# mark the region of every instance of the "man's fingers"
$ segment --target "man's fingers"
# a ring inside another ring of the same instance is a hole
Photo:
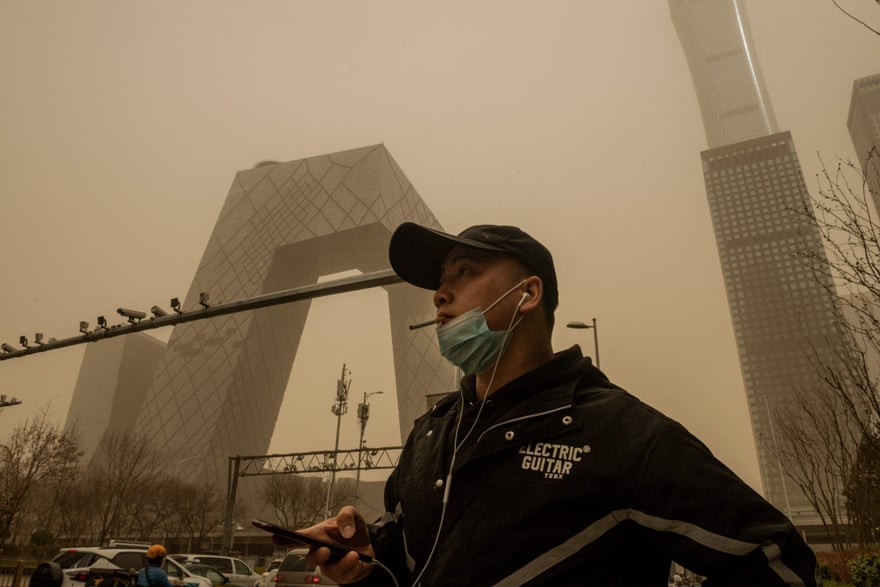
[[[336,562],[328,564],[327,560],[331,554],[327,548],[319,548],[309,554],[309,562],[321,567],[323,573],[327,576],[335,581],[343,583],[353,582],[365,578],[372,570],[372,565],[364,563],[360,560],[355,552],[350,552]]]
[[[358,528],[358,518],[361,518],[353,506],[343,506],[340,510],[336,517],[337,526],[342,537],[347,540],[353,538]]]

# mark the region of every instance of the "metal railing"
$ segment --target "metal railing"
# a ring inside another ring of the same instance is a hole
[[[232,545],[232,527],[239,477],[263,475],[314,473],[328,471],[341,471],[383,469],[393,469],[398,463],[403,447],[392,447],[366,448],[347,450],[319,451],[295,453],[249,456],[229,456],[227,498],[224,524],[223,543],[224,552],[228,552]]]
[[[13,565],[9,563],[0,564],[0,587],[26,587],[29,583],[30,576],[35,568],[37,563],[33,562],[18,561]]]

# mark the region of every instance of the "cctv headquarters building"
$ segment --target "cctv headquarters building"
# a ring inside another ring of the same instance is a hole
[[[267,452],[310,307],[309,299],[176,325],[167,344],[141,332],[89,345],[77,381],[67,423],[78,430],[88,461],[106,435],[125,430],[147,433],[170,463],[198,455],[191,464],[207,479],[215,479],[221,488],[227,481],[227,460],[234,455],[263,455]],[[316,284],[320,277],[354,269],[366,273],[388,269],[387,248],[391,233],[403,221],[441,228],[384,145],[377,145],[281,163],[265,163],[236,174],[182,307],[198,307],[200,292],[209,292],[212,300],[243,300],[267,293]],[[434,316],[431,293],[402,283],[386,285],[401,436],[406,435],[414,419],[426,409],[428,397],[453,390],[454,370],[440,355],[432,329],[410,330],[407,325]]]

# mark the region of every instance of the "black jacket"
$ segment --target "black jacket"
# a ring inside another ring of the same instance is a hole
[[[614,385],[575,348],[557,354],[553,361],[491,393],[480,414],[471,376],[462,381],[462,394],[447,397],[415,422],[399,463],[387,481],[384,519],[370,528],[377,559],[394,571],[400,586],[411,585],[428,561],[421,586],[555,585],[638,586],[667,586],[671,560],[707,577],[706,586],[815,585],[816,558],[787,518],[740,480],[683,427]],[[386,571],[376,568],[362,585],[393,585]],[[463,397],[464,406],[450,484],[448,475]]]

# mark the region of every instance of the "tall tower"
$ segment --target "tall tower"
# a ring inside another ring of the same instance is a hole
[[[267,164],[237,173],[182,306],[196,307],[201,292],[209,292],[212,300],[241,300],[270,292],[317,284],[319,277],[355,269],[367,273],[389,268],[387,249],[391,234],[401,222],[409,220],[440,229],[439,224],[383,144],[291,161]],[[225,483],[229,456],[266,454],[309,311],[309,299],[177,325],[153,371],[153,378],[140,403],[129,403],[129,409],[138,415],[134,431],[147,434],[170,463],[191,458],[202,479]],[[407,324],[423,321],[435,314],[430,293],[406,284],[384,286],[387,291],[401,437],[406,435],[414,419],[426,409],[428,396],[453,388],[454,369],[440,354],[433,331],[407,329]]]
[[[868,159],[868,155],[872,148],[880,151],[880,74],[876,74],[858,79],[854,83],[847,124],[855,150],[858,162],[862,167],[867,179],[867,187],[870,189],[875,209],[880,217],[880,153],[875,154],[872,158]]]
[[[805,349],[812,345],[820,354],[827,347],[836,317],[836,306],[816,277],[798,258],[798,251],[807,246],[824,260],[824,249],[819,232],[797,212],[810,204],[797,154],[789,131],[779,132],[752,42],[744,3],[740,0],[669,0],[670,12],[691,71],[710,148],[701,154],[707,194],[742,372],[762,480],[767,499],[800,525],[816,522],[816,512],[794,482],[781,471],[774,417],[795,389],[807,389],[818,377]]]
[[[672,19],[681,42],[694,84],[710,149],[772,134],[778,130],[776,121],[753,45],[744,4],[738,0],[669,0]]]

